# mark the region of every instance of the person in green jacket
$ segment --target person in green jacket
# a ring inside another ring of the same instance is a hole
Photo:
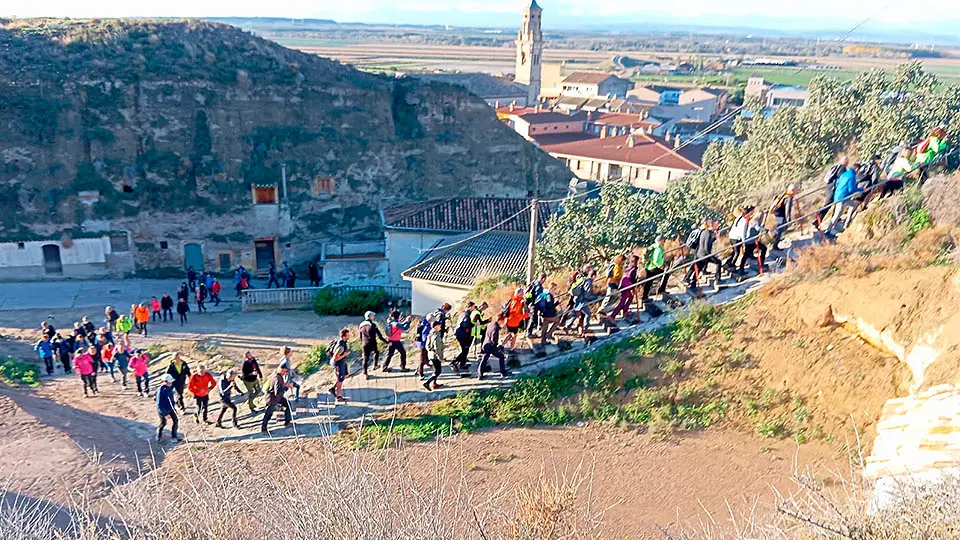
[[[125,335],[129,334],[133,327],[133,321],[125,314],[121,314],[116,322],[116,328],[118,332]]]
[[[663,244],[664,240],[662,236],[657,236],[654,243],[648,249],[648,258],[645,267],[645,276],[642,290],[641,303],[645,304],[648,300],[651,287],[656,280],[655,278],[664,274],[665,252]],[[658,287],[657,294],[662,295],[666,291],[667,279],[660,279]]]

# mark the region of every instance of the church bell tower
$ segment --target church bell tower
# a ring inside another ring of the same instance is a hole
[[[543,40],[541,29],[541,20],[542,10],[536,0],[532,0],[530,5],[523,10],[522,24],[516,42],[516,72],[515,81],[528,86],[528,106],[532,106],[539,102],[539,98],[541,87],[541,75]]]

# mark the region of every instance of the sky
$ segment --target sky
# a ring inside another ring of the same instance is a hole
[[[768,28],[774,30],[832,31],[841,28],[851,28],[866,17],[871,17],[863,30],[889,28],[910,29],[922,34],[942,32],[955,35],[956,24],[960,22],[960,0],[912,0],[906,4],[889,0],[786,0],[688,0],[678,2],[634,2],[619,0],[592,2],[581,0],[538,0],[544,11],[544,28],[570,29],[580,25],[624,23],[634,26],[648,23],[705,26]],[[406,24],[447,24],[459,26],[514,26],[519,12],[530,0],[285,0],[274,2],[223,0],[165,0],[161,2],[132,2],[128,0],[3,0],[0,4],[0,16],[33,17],[274,17],[334,19],[339,22],[395,23]]]

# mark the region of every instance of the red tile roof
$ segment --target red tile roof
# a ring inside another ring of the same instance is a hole
[[[621,126],[625,126],[644,127],[651,126],[655,127],[661,125],[660,121],[655,119],[645,118],[641,120],[639,114],[614,113],[608,112],[592,116],[590,122],[598,124]]]
[[[572,73],[561,81],[565,83],[594,84],[599,84],[614,76],[612,74],[600,72],[591,72],[580,71]]]
[[[457,198],[446,200],[421,202],[384,209],[384,226],[393,229],[427,230],[444,232],[469,231],[479,231],[499,225],[495,230],[513,232],[529,232],[529,211],[521,212],[530,202],[525,198]],[[540,202],[538,214],[538,226],[540,230],[544,228],[552,212],[550,204]],[[505,223],[499,223],[515,214],[519,214]]]
[[[498,107],[495,111],[500,115],[506,115],[511,114],[520,115],[530,113],[535,113],[536,109],[532,107],[528,107],[514,106],[512,110],[510,104]]]
[[[706,148],[706,144],[690,144],[679,150],[673,148],[673,144],[648,134],[638,134],[603,138],[590,134],[548,135],[535,137],[535,141],[544,150],[552,154],[559,154],[597,160],[646,165],[690,171],[700,168],[703,154]],[[632,136],[636,142],[632,148],[628,146],[627,139]]]

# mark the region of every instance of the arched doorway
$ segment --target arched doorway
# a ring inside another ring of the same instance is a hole
[[[189,243],[184,245],[185,268],[190,268],[191,266],[194,270],[199,272],[205,269],[203,253],[201,245],[196,243]]]
[[[44,264],[44,270],[46,275],[62,275],[63,270],[60,251],[60,247],[55,244],[42,245],[42,249]]]

